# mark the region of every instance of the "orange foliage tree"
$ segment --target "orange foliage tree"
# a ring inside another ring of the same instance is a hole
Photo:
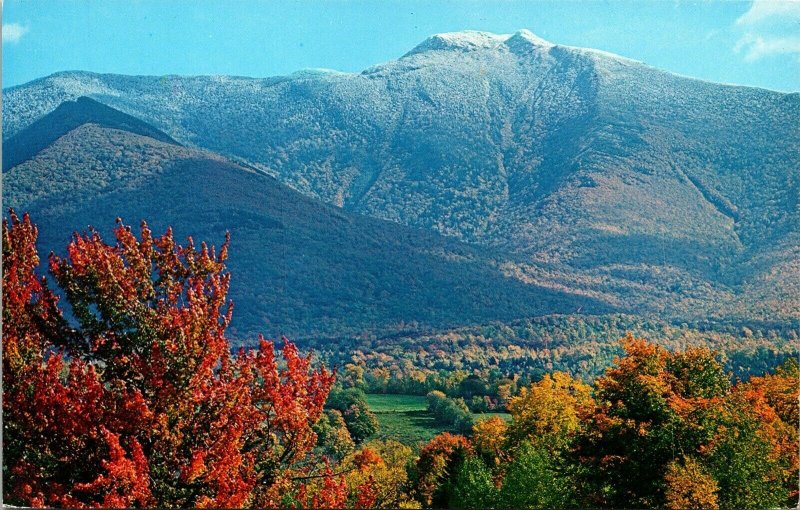
[[[374,508],[412,508],[414,503],[404,491],[407,481],[406,463],[413,457],[411,448],[393,440],[382,441],[376,440],[369,443],[360,451],[349,456],[342,461],[342,466],[346,471],[345,479],[352,492],[363,494],[370,497]]]
[[[668,505],[678,508],[686,506],[730,509],[785,505],[789,499],[798,477],[797,451],[798,447],[797,424],[790,421],[796,414],[799,382],[790,364],[776,374],[733,386],[712,351],[704,348],[693,348],[673,354],[655,345],[629,336],[621,341],[626,353],[595,384],[595,409],[577,443],[575,453],[582,467],[588,503],[611,507],[629,505],[647,507]]]
[[[285,340],[280,361],[271,342],[261,339],[258,349],[233,356],[224,332],[231,319],[232,305],[226,298],[231,275],[225,271],[228,240],[216,254],[214,248],[177,245],[170,230],[155,238],[143,222],[138,240],[130,228],[117,221],[115,246],[105,244],[97,232],[74,236],[64,258],[51,256],[50,269],[72,308],[73,324],[65,320],[44,278],[37,278],[36,228],[27,216],[21,219],[11,212],[10,223],[3,221],[3,280],[4,488],[9,501],[31,506],[194,506],[239,507],[307,506],[315,501],[333,507],[347,505],[351,499],[344,480],[311,453],[316,440],[312,427],[320,416],[335,375],[323,367],[313,368],[309,356],[301,356],[293,344]]]
[[[748,382],[738,387],[739,392],[746,398],[750,408],[756,413],[761,426],[760,435],[767,439],[771,446],[770,456],[778,461],[782,470],[781,477],[783,485],[789,488],[789,499],[796,502],[800,497],[800,489],[797,484],[800,477],[800,367],[796,358],[789,358],[784,365],[780,366],[774,374],[751,378]]]

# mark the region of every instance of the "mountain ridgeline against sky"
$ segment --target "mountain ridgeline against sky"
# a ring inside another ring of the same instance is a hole
[[[264,79],[233,77],[146,77],[64,72],[4,91],[4,141],[12,147],[22,139],[54,141],[46,150],[26,143],[5,175],[4,200],[19,207],[50,212],[55,229],[77,228],[87,220],[107,226],[117,214],[133,220],[158,216],[168,185],[177,187],[189,203],[199,192],[206,204],[179,220],[161,214],[159,221],[178,223],[176,231],[221,237],[200,219],[212,208],[220,229],[252,228],[253,238],[242,243],[240,267],[262,260],[263,276],[271,272],[264,249],[276,246],[267,219],[277,215],[297,228],[283,231],[294,257],[304,257],[311,238],[319,242],[313,270],[300,259],[281,262],[286,271],[329,271],[329,287],[312,278],[284,291],[319,297],[317,309],[307,302],[284,313],[331,320],[345,309],[325,306],[334,302],[366,318],[357,327],[402,320],[441,325],[510,317],[546,312],[570,313],[583,306],[684,319],[707,317],[777,320],[800,317],[800,95],[721,85],[677,76],[605,52],[555,45],[524,30],[512,35],[465,32],[434,35],[399,59],[354,74],[317,70]],[[80,133],[52,128],[61,104],[85,96],[149,124],[153,132],[102,122],[83,123]],[[467,295],[433,287],[458,283],[508,291],[506,305],[484,308],[479,299],[461,313],[447,312],[463,306]],[[426,291],[403,290],[402,267],[424,269]],[[341,238],[332,218],[342,218],[353,237],[346,252],[337,252],[324,244]],[[75,212],[57,212],[46,189],[76,197]],[[372,256],[391,258],[365,282],[354,252],[369,266]],[[308,214],[301,217],[274,205],[276,193]],[[346,297],[331,288],[353,284]],[[73,223],[56,221],[57,214],[72,215]],[[387,298],[398,306],[387,319]],[[136,186],[135,199],[125,195],[127,186]],[[266,276],[260,284],[266,293],[272,282]],[[57,156],[61,150],[71,155],[67,163]],[[48,130],[65,133],[56,142]],[[183,148],[153,133],[179,141]]]
[[[3,159],[3,170],[9,169],[30,159],[53,143],[62,135],[86,123],[94,123],[103,127],[120,129],[168,143],[177,144],[171,137],[134,117],[130,116],[87,97],[81,97],[74,101],[67,101],[58,106],[55,110],[44,118],[38,120],[16,134],[4,144]]]

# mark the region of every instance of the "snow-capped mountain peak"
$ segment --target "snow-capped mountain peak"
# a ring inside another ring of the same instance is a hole
[[[486,32],[469,30],[435,34],[425,40],[404,56],[408,56],[431,51],[445,51],[449,50],[466,51],[471,51],[500,48],[503,44],[512,48],[521,44],[548,47],[552,47],[552,44],[537,36],[529,30],[524,29],[512,34],[497,34]]]

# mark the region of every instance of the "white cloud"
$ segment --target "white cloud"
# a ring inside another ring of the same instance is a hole
[[[3,43],[15,43],[19,41],[22,37],[28,30],[28,28],[18,23],[9,23],[2,25],[2,39]]]
[[[770,37],[767,38],[755,35],[751,33],[747,33],[738,41],[734,49],[738,53],[744,51],[744,57],[745,61],[751,62],[766,56],[782,54],[793,54],[800,57],[800,36]]]
[[[744,54],[744,60],[750,62],[766,57],[778,55],[793,55],[800,59],[800,35],[798,35],[798,26],[800,26],[800,0],[754,0],[749,9],[737,19],[735,26],[742,32],[734,48],[735,53]]]
[[[744,26],[757,24],[761,22],[788,17],[796,19],[800,19],[800,0],[754,0],[749,10],[739,18],[737,19],[736,24],[740,26]]]

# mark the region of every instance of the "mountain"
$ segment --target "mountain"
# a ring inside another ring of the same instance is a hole
[[[125,114],[87,97],[80,97],[75,101],[67,101],[58,106],[55,110],[44,118],[36,121],[10,138],[4,145],[3,158],[3,170],[9,169],[30,159],[57,140],[60,136],[86,123],[92,123],[109,128],[114,128],[149,137],[162,142],[177,144],[171,137],[134,117]]]
[[[497,319],[509,319],[551,312],[606,311],[611,308],[586,297],[529,285],[504,275],[500,268],[508,259],[498,253],[429,232],[355,214],[302,195],[266,175],[209,152],[171,144],[158,130],[139,121],[108,125],[107,118],[128,118],[91,100],[80,99],[57,108],[8,141],[6,149],[18,154],[27,148],[15,145],[25,140],[50,138],[55,141],[22,163],[4,172],[4,205],[30,212],[40,231],[40,252],[63,252],[72,232],[95,226],[109,241],[116,216],[135,225],[144,218],[157,235],[171,225],[178,236],[220,244],[228,230],[232,233],[229,267],[233,274],[230,295],[236,306],[231,334],[243,341],[254,341],[258,332],[273,335],[285,334],[297,339],[325,339],[362,334],[382,335]],[[84,123],[62,123],[64,110]]]
[[[511,35],[465,32],[434,35],[400,58],[356,73],[316,71],[264,79],[233,77],[138,77],[74,72],[61,73],[4,91],[4,132],[12,136],[65,101],[86,95],[148,122],[185,145],[210,150],[271,175],[300,192],[350,211],[440,233],[510,255],[499,267],[509,277],[525,283],[590,296],[616,309],[675,318],[728,317],[767,319],[800,317],[800,263],[800,95],[716,84],[678,76],[605,52],[549,43],[525,30]]]

